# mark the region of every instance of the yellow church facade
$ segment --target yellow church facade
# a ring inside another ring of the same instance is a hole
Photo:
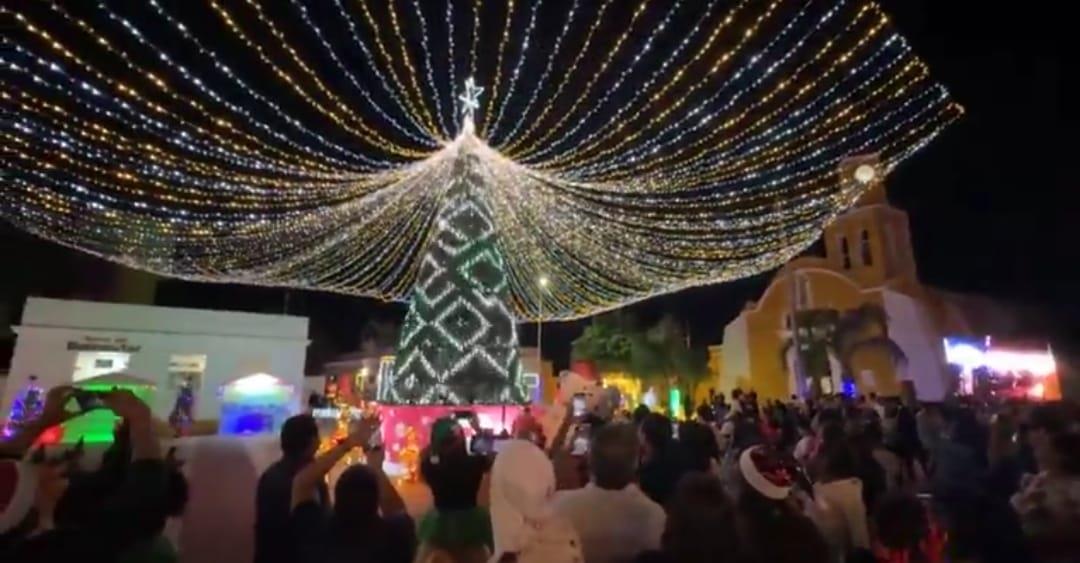
[[[883,183],[877,178],[869,182],[857,204],[837,217],[823,231],[824,256],[797,257],[779,270],[758,300],[747,303],[741,313],[725,327],[722,345],[710,347],[710,364],[718,390],[729,394],[733,389],[754,390],[763,398],[783,398],[807,392],[815,380],[821,392],[855,391],[859,393],[900,394],[903,381],[911,381],[919,397],[931,400],[943,398],[951,384],[944,358],[942,310],[932,292],[919,283],[912,249],[906,212],[887,204]],[[866,322],[853,329],[855,318],[883,318],[880,328]],[[841,176],[852,171],[841,165]]]

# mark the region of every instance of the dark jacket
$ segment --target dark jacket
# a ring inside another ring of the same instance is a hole
[[[296,543],[290,531],[290,511],[292,483],[296,474],[308,461],[282,458],[267,469],[261,476],[258,482],[256,495],[254,563],[293,563],[297,560]],[[319,482],[319,506],[324,507],[329,496],[325,483]]]
[[[639,469],[639,485],[642,491],[651,499],[663,507],[674,491],[683,474],[687,472],[688,464],[685,456],[680,446],[676,443],[672,443],[647,461],[643,463]]]
[[[6,563],[66,561],[119,561],[134,548],[156,541],[167,518],[167,467],[159,460],[140,460],[123,467],[123,471],[115,475],[100,472],[73,480],[57,505],[56,527],[11,547],[9,551],[0,551],[0,561]]]

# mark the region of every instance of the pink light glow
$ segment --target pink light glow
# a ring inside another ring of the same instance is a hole
[[[1016,372],[1026,371],[1037,377],[1045,377],[1056,373],[1056,364],[1052,355],[1047,352],[1041,352],[998,350],[990,349],[985,356],[986,365],[995,370],[1005,372],[1011,371]]]
[[[1047,377],[1056,373],[1056,363],[1051,353],[1047,351],[1021,351],[1002,349],[992,349],[985,351],[969,344],[961,343],[952,344],[946,341],[946,362],[961,366],[966,375],[976,368],[985,367],[998,372],[1027,372],[1036,377]]]
[[[397,462],[400,449],[406,445],[404,441],[406,428],[412,426],[416,432],[420,448],[424,448],[430,440],[430,428],[432,423],[439,418],[452,416],[455,411],[468,410],[477,414],[481,428],[493,430],[497,434],[505,429],[509,431],[513,422],[524,407],[516,405],[506,405],[459,406],[447,405],[431,406],[381,405],[379,411],[382,421],[382,429],[383,441],[387,450],[388,461]],[[539,415],[533,407],[535,417]]]

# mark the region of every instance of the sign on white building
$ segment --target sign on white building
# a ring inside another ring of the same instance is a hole
[[[300,407],[306,349],[308,342],[308,319],[304,317],[38,298],[28,298],[20,325],[14,328],[17,338],[0,412],[0,418],[9,413],[11,400],[34,374],[41,386],[48,388],[113,373],[127,373],[153,382],[156,386],[152,408],[154,415],[163,419],[171,412],[180,384],[191,383],[196,391],[194,419],[217,419],[220,415],[220,389],[225,383],[254,374],[270,374],[295,388],[295,411]]]

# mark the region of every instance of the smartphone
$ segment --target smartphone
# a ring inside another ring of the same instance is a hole
[[[380,449],[383,445],[383,441],[381,429],[373,433],[369,439],[367,445],[367,449],[371,450]]]
[[[480,434],[472,438],[470,445],[470,452],[474,455],[489,455],[494,452],[494,437],[488,434]]]
[[[586,411],[587,402],[585,393],[575,393],[572,398],[572,411],[574,417],[580,417],[584,415]]]
[[[571,454],[578,456],[586,455],[589,451],[590,437],[590,426],[586,424],[581,424],[578,427],[573,438],[571,446]]]
[[[103,393],[78,389],[73,391],[73,397],[81,412],[86,412],[99,409],[106,408],[103,399]]]

